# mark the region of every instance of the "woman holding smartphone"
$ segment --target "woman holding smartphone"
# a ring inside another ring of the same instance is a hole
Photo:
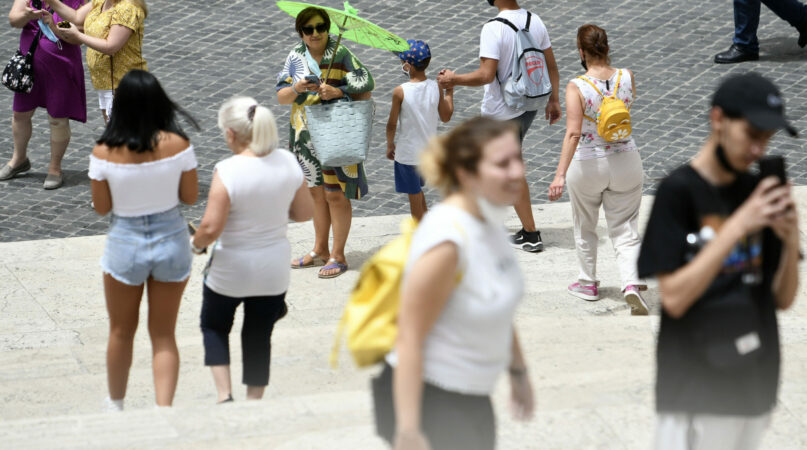
[[[67,28],[56,27],[57,34],[61,39],[74,43],[87,45],[87,63],[93,86],[98,93],[99,105],[106,123],[109,119],[114,91],[125,74],[133,69],[147,70],[146,62],[142,55],[142,44],[144,32],[144,21],[148,14],[145,0],[95,0],[77,9],[72,7],[61,0],[47,0],[49,4],[61,17],[75,25]]]
[[[304,173],[315,203],[314,218],[315,239],[313,251],[291,261],[292,268],[303,268],[326,264],[319,271],[319,278],[333,278],[346,272],[348,268],[345,256],[345,247],[352,220],[351,199],[360,199],[369,192],[363,163],[344,167],[324,167],[317,158],[305,122],[304,106],[338,100],[347,95],[356,100],[367,99],[374,87],[374,81],[370,73],[343,44],[336,50],[336,41],[329,36],[330,19],[326,11],[315,7],[308,7],[296,17],[295,28],[302,40],[288,55],[276,87],[279,103],[292,105],[291,118],[290,149],[295,155]],[[333,228],[333,247],[329,250],[329,234]],[[327,80],[317,81],[325,76],[332,61],[333,65]]]

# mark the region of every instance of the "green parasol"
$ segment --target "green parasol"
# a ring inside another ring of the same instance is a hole
[[[358,11],[345,1],[343,11],[328,7],[324,7],[307,3],[287,1],[277,1],[277,6],[283,11],[295,17],[302,11],[309,7],[315,7],[323,9],[328,13],[331,23],[330,33],[338,34],[334,55],[338,49],[343,37],[357,43],[380,49],[396,52],[409,51],[409,45],[406,40],[358,16]],[[327,80],[334,61],[333,57],[323,79]]]

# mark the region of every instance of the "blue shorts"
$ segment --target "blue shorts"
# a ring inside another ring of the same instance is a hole
[[[415,166],[403,164],[396,161],[394,163],[394,171],[395,189],[397,193],[416,194],[421,193],[425,183],[423,179],[419,174]]]
[[[178,208],[174,208],[165,212],[135,217],[112,216],[104,252],[101,261],[102,270],[120,282],[128,285],[137,286],[144,284],[150,277],[159,282],[179,282],[189,278],[192,260],[187,225]]]

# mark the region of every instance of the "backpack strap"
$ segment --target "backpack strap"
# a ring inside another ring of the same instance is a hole
[[[588,79],[583,76],[579,76],[575,78],[577,78],[582,80],[586,82],[593,87],[593,88],[599,95],[604,97],[603,93],[598,89],[594,83],[593,83]]]
[[[531,22],[531,14],[528,10],[527,12],[527,19],[524,31],[529,31],[530,26]]]
[[[494,22],[494,21],[506,24],[507,25],[515,32],[518,32],[518,29],[513,23],[506,19],[499,17],[495,17],[495,18],[488,20],[487,23]]]
[[[617,94],[620,84],[622,72],[621,69],[618,69],[618,76],[615,88],[614,89],[612,97],[615,98],[616,98]]]

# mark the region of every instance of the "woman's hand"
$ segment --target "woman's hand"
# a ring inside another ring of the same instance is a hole
[[[321,99],[325,101],[336,99],[341,97],[344,95],[343,91],[337,88],[324,83],[319,86],[318,93]]]
[[[41,18],[43,23],[48,26],[52,28],[53,22],[53,17],[51,13],[45,10],[39,11],[42,12]]]
[[[430,450],[431,448],[424,434],[420,430],[416,431],[402,431],[396,434],[393,446],[394,450]]]
[[[79,43],[80,41],[79,37],[81,33],[78,30],[76,26],[71,23],[69,28],[62,28],[57,26],[53,28],[55,32],[59,38],[70,43]]]
[[[517,372],[510,371],[511,398],[510,405],[512,415],[515,420],[524,421],[532,418],[534,411],[534,396],[530,381],[528,377],[525,369]]]
[[[308,81],[304,79],[301,79],[294,83],[294,90],[302,94],[303,93],[312,91],[316,91],[318,88],[317,84]]]
[[[561,175],[556,175],[554,179],[549,188],[549,200],[554,201],[558,200],[562,196],[565,183],[565,176]]]

